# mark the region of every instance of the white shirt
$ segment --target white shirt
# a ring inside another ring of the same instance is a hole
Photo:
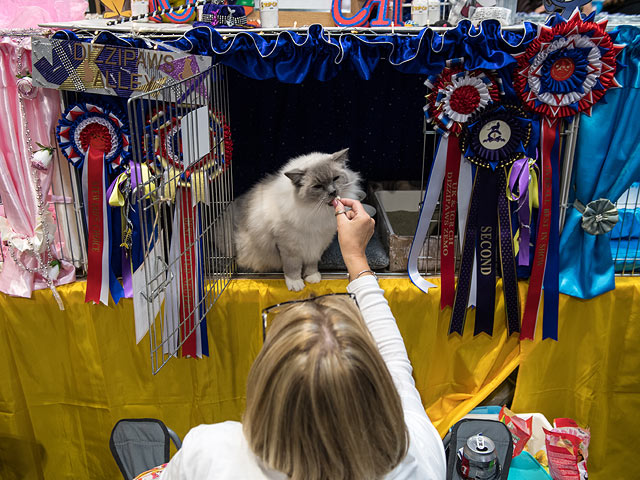
[[[400,395],[409,436],[409,447],[407,455],[399,465],[384,478],[390,480],[412,479],[421,480],[444,480],[446,476],[446,463],[443,445],[439,435],[426,414],[412,376],[412,367],[402,338],[382,290],[373,276],[363,276],[350,283],[346,290],[355,294],[364,319],[376,342]],[[254,480],[286,480],[287,475],[267,468],[251,451],[243,434],[241,423],[229,421],[210,425],[201,425],[192,429],[185,437],[182,447],[173,457],[161,475],[161,480]]]

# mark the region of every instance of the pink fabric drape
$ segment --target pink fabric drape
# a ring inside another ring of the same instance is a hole
[[[31,61],[30,41],[29,37],[17,38],[3,37],[0,41],[0,119],[0,192],[7,221],[14,232],[25,237],[34,237],[37,220],[37,206],[35,189],[31,175],[31,153],[28,147],[25,126],[21,117],[16,81],[16,75],[18,68],[18,59],[22,54],[22,66],[30,71]],[[39,88],[36,98],[23,100],[33,148],[37,148],[36,142],[50,146],[52,129],[60,114],[60,103],[58,91]],[[26,272],[13,262],[11,257],[5,254],[4,266],[0,274],[0,291],[11,295],[30,297],[33,289],[48,288],[41,276]],[[55,284],[68,283],[75,280],[75,270],[69,263],[63,262],[60,274]],[[53,170],[53,164],[47,172],[39,172],[43,195],[47,194],[50,188]],[[20,258],[25,265],[34,268],[38,262],[30,253],[23,253]],[[49,233],[54,234],[54,228],[50,228]]]
[[[57,21],[70,21],[83,19],[88,5],[86,0],[2,0],[0,3],[4,8],[0,8],[0,28],[10,28],[14,29],[23,28],[31,28],[35,27],[39,24]]]

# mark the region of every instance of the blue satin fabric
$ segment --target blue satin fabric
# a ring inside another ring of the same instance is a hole
[[[515,65],[515,61],[511,54],[523,51],[536,34],[537,28],[533,23],[525,23],[523,32],[502,31],[499,22],[487,19],[477,28],[465,19],[454,29],[439,34],[426,27],[416,36],[384,35],[370,37],[348,33],[329,33],[319,25],[312,25],[304,35],[286,31],[273,38],[266,38],[253,32],[240,32],[236,36],[225,39],[211,26],[200,26],[192,29],[176,40],[157,45],[157,49],[176,48],[186,52],[214,57],[214,62],[230,66],[248,77],[260,80],[275,78],[284,83],[301,83],[308,77],[323,81],[331,80],[343,68],[350,69],[363,79],[369,79],[380,60],[385,59],[400,72],[418,74],[434,74],[439,72],[450,58],[464,57],[467,69],[499,69]],[[125,38],[104,31],[96,38],[95,43],[150,48],[149,41],[139,38]],[[53,38],[78,39],[72,32],[62,31],[55,34]]]
[[[619,62],[627,66],[615,76],[624,87],[609,90],[604,99],[607,103],[601,102],[595,106],[591,117],[582,114],[574,162],[574,177],[571,202],[576,198],[585,205],[595,199],[606,198],[615,203],[622,193],[635,181],[640,180],[640,129],[637,124],[637,113],[640,109],[640,28],[625,26],[620,28],[616,43],[628,45],[619,55]],[[594,236],[587,233],[581,228],[581,214],[574,208],[569,208],[560,243],[560,292],[583,299],[592,298],[615,288],[614,267],[610,250],[610,234]]]

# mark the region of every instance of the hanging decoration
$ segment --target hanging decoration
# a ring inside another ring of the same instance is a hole
[[[69,106],[63,114],[56,129],[56,133],[59,145],[65,157],[77,168],[82,168],[82,188],[87,221],[88,243],[87,287],[85,301],[108,305],[110,292],[116,304],[123,295],[123,290],[111,267],[111,212],[107,200],[107,176],[109,172],[118,172],[130,159],[128,126],[123,115],[111,106],[81,102]]]
[[[195,0],[150,0],[150,10],[155,11],[162,11],[159,15],[150,16],[149,18],[151,21],[160,23],[164,22],[180,24],[193,22],[197,15]]]
[[[475,260],[477,267],[476,287],[477,291],[476,318],[474,334],[485,333],[492,335],[495,305],[496,272],[500,272],[502,278],[508,331],[509,335],[520,331],[520,313],[515,260],[512,235],[510,202],[506,195],[508,170],[513,163],[527,157],[528,146],[532,138],[533,120],[521,107],[509,103],[495,104],[476,114],[465,127],[461,136],[461,148],[466,159],[478,167],[475,178],[463,244],[461,265],[449,332],[462,334],[466,315],[469,293],[472,282],[472,269]]]
[[[42,185],[44,176],[39,175],[48,172],[52,159],[53,147],[44,145],[33,141],[26,111],[25,102],[34,100],[38,93],[37,88],[33,85],[30,72],[24,68],[24,50],[20,49],[16,61],[17,65],[16,86],[18,97],[18,103],[27,149],[31,156],[29,172],[34,192],[36,208],[33,230],[33,236],[15,231],[6,218],[0,216],[0,238],[7,245],[9,255],[16,267],[26,273],[33,275],[35,281],[38,275],[51,291],[54,298],[60,310],[64,310],[64,304],[56,288],[56,284],[75,280],[73,266],[58,259],[53,245],[55,240],[53,219],[46,200],[47,194]],[[33,143],[40,148],[35,150]]]
[[[543,283],[545,291],[543,322],[543,338],[557,339],[559,288],[559,187],[562,118],[572,117],[581,112],[590,114],[592,106],[601,99],[609,88],[620,87],[614,77],[617,67],[616,57],[623,47],[615,44],[615,36],[606,32],[606,20],[594,22],[594,13],[583,19],[577,9],[567,21],[558,15],[551,19],[549,24],[540,27],[537,38],[532,41],[523,53],[516,55],[518,66],[514,75],[514,87],[527,107],[543,116],[541,139],[541,190],[537,238],[527,298],[523,316],[521,339],[533,339]]]
[[[415,285],[425,292],[435,285],[427,281],[419,274],[417,266],[419,255],[428,231],[429,224],[439,197],[442,191],[441,223],[442,227],[441,246],[441,270],[442,274],[441,307],[453,306],[455,291],[455,238],[456,206],[458,211],[458,232],[464,231],[472,185],[472,168],[468,161],[461,158],[458,136],[466,123],[476,114],[499,99],[503,92],[500,80],[489,72],[480,70],[471,71],[465,70],[463,59],[448,60],[444,69],[437,75],[430,76],[425,83],[430,89],[424,111],[427,120],[441,136],[438,145],[416,233],[410,251],[408,263],[409,276]]]
[[[123,162],[127,162],[131,158],[129,132],[126,117],[112,106],[81,102],[72,105],[66,110],[59,121],[56,131],[57,139],[63,155],[77,168],[81,168],[86,157],[87,151],[92,141],[99,139],[105,146],[105,159],[111,171],[117,170]]]
[[[206,107],[201,107],[182,116],[174,109],[154,111],[146,126],[149,144],[146,149],[154,157],[146,159],[150,167],[162,180],[159,189],[162,199],[175,205],[173,219],[173,233],[169,248],[169,270],[171,279],[165,296],[164,331],[180,331],[179,338],[166,338],[166,354],[176,354],[179,345],[182,357],[200,357],[208,354],[206,327],[206,320],[197,325],[195,318],[202,318],[204,291],[204,261],[201,226],[202,206],[209,203],[209,186],[230,163],[233,148],[229,126],[225,123],[223,114],[212,112]],[[208,135],[203,140],[201,129],[194,136],[192,130],[195,125],[208,124]]]
[[[538,185],[539,169],[537,163],[537,154],[535,158],[525,157],[519,159],[514,162],[509,169],[506,194],[509,201],[516,202],[516,209],[518,220],[518,228],[514,234],[515,250],[517,257],[518,266],[530,266],[530,260],[531,224],[532,211],[539,208]]]

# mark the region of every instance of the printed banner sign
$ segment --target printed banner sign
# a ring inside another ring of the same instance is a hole
[[[33,83],[40,87],[119,96],[127,98],[136,93],[148,92],[177,83],[210,68],[213,58],[185,53],[94,44],[84,42],[34,37],[32,43]],[[192,90],[197,94],[206,94],[201,86]]]

